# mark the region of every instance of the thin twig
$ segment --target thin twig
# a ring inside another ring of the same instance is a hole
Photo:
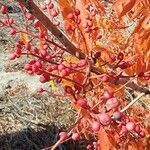
[[[119,112],[124,112],[125,111],[130,107],[136,102],[143,96],[146,94],[144,93],[142,93],[138,96],[125,107]]]

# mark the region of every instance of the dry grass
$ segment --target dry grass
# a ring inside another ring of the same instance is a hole
[[[71,107],[67,100],[58,98],[58,99],[50,97],[48,94],[35,94],[29,95],[28,90],[25,85],[19,85],[14,88],[8,86],[4,94],[0,99],[1,104],[0,107],[0,119],[1,117],[0,126],[0,134],[1,132],[0,141],[0,149],[6,150],[11,149],[11,150],[22,149],[40,149],[49,146],[54,143],[57,139],[57,135],[60,129],[64,128],[71,125],[74,121],[75,117],[75,114],[71,108]]]

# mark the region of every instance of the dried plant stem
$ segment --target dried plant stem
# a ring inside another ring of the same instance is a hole
[[[124,112],[125,111],[130,107],[136,102],[143,96],[146,94],[144,93],[140,93],[142,94],[138,94],[140,95],[138,96],[125,107],[119,112]]]

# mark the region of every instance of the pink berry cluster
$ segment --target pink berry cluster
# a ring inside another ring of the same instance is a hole
[[[2,13],[7,15],[7,19],[4,19],[1,21],[2,25],[7,27],[11,29],[11,33],[10,34],[14,36],[19,35],[20,33],[28,35],[28,38],[34,38],[25,42],[21,40],[20,40],[15,44],[14,53],[12,53],[9,57],[10,60],[14,60],[19,57],[23,55],[26,55],[33,58],[24,66],[24,68],[28,74],[33,75],[31,74],[36,74],[40,76],[39,80],[42,84],[43,83],[47,82],[52,79],[56,81],[57,82],[61,82],[62,78],[66,78],[67,77],[71,74],[75,72],[79,72],[82,68],[83,70],[87,64],[87,61],[83,59],[76,63],[68,62],[67,63],[64,57],[66,55],[67,55],[59,44],[53,42],[53,37],[48,38],[48,35],[46,31],[42,30],[36,31],[36,32],[31,30],[30,32],[25,30],[21,30],[15,26],[15,22],[13,18],[9,17],[9,14],[7,14],[7,7],[6,5],[2,5],[1,10]],[[42,25],[40,21],[36,20],[34,16],[31,13],[27,12],[23,5],[19,2],[19,6],[22,10],[25,18],[24,19],[28,22],[32,20],[34,20],[33,24],[36,30],[37,29],[42,28]],[[51,13],[50,15],[52,16],[53,20],[56,24],[56,20],[55,18],[58,14],[57,9],[51,1],[47,1],[45,5],[41,7],[42,10],[46,10],[49,9]],[[34,40],[38,40],[40,39],[41,46],[39,47]]]
[[[67,140],[70,136],[72,140],[76,141],[80,140],[80,134],[76,132],[75,132],[70,135],[67,134],[67,132],[60,132],[59,135],[60,140],[62,141]]]
[[[77,27],[73,27],[72,25],[68,23],[66,28],[68,32],[69,31],[75,32],[74,31],[76,30],[74,29],[79,29],[79,26],[81,26],[84,30],[85,33],[89,33],[94,32],[98,30],[98,27],[94,25],[92,21],[92,17],[89,16],[91,15],[88,15],[85,17],[86,21],[85,23],[82,23],[82,20],[80,18],[80,10],[78,9],[74,9],[73,11],[68,14],[67,18],[71,21],[77,25]],[[99,39],[102,37],[100,36],[102,35],[98,34],[97,39]],[[95,14],[96,16],[96,11]]]
[[[50,76],[52,76],[54,80],[58,81],[59,83],[62,79],[63,78],[69,76],[69,74],[74,73],[72,72],[77,72],[81,69],[85,67],[87,63],[85,59],[81,60],[77,63],[70,63],[64,64],[62,63],[66,61],[63,58],[64,51],[60,49],[60,51],[55,45],[55,47],[48,44],[48,43],[44,45],[43,49],[40,49],[35,46],[32,46],[29,42],[25,44],[22,42],[20,41],[15,45],[16,47],[13,53],[9,56],[10,61],[20,57],[22,55],[27,55],[36,57],[32,59],[26,64],[25,64],[24,68],[28,74],[33,75],[31,74],[36,74],[40,76],[40,82],[43,83],[47,82],[51,79]],[[49,47],[51,46],[53,49],[53,51],[49,51]],[[58,62],[57,63],[57,59],[59,58]]]
[[[88,144],[86,148],[88,150],[98,150],[98,146],[97,142],[93,141],[95,142],[92,142],[92,144]]]
[[[50,14],[49,14],[52,20],[53,20],[53,24],[58,27],[59,25],[60,27],[60,21],[59,21],[56,19],[60,12],[59,11],[59,10],[51,0],[47,0],[49,1],[45,1],[47,2],[41,6],[41,10],[45,11],[49,11]]]
[[[14,60],[24,55],[28,56],[28,63],[24,65],[24,70],[30,75],[38,75],[40,83],[45,83],[51,80],[57,83],[63,83],[64,80],[72,83],[64,86],[64,96],[70,96],[72,100],[73,105],[79,114],[76,122],[70,132],[60,132],[59,137],[60,142],[63,142],[69,139],[71,139],[75,141],[80,140],[81,135],[84,134],[83,128],[87,129],[89,134],[96,135],[102,128],[107,131],[111,131],[113,126],[117,127],[117,131],[120,137],[125,136],[133,136],[136,138],[141,138],[145,137],[145,132],[141,129],[140,124],[136,123],[136,121],[129,117],[126,113],[121,111],[122,107],[122,99],[118,97],[115,90],[113,91],[109,90],[107,84],[112,84],[112,81],[116,82],[120,79],[133,78],[140,78],[148,80],[150,79],[150,72],[141,72],[137,75],[127,76],[123,75],[123,71],[134,65],[134,60],[128,59],[127,60],[124,52],[108,53],[105,48],[93,50],[90,54],[77,61],[67,60],[66,58],[70,55],[62,45],[61,43],[57,42],[53,36],[46,30],[40,21],[36,19],[34,15],[28,12],[20,2],[19,7],[22,11],[26,24],[23,28],[16,26],[15,19],[9,16],[6,5],[2,5],[1,9],[1,13],[5,15],[7,19],[0,19],[0,26],[9,28],[10,30],[9,34],[12,36],[22,35],[26,39],[21,39],[14,44],[14,52],[9,57],[10,60]],[[97,11],[91,4],[85,5],[85,9],[88,13],[85,17],[84,23],[81,17],[81,10],[73,7],[66,17],[68,22],[65,27],[70,37],[77,34],[83,38],[84,34],[93,40],[94,45],[97,40],[101,40],[103,38],[96,23],[93,21],[95,16],[99,14]],[[45,13],[48,13],[49,18],[56,27],[60,27],[60,22],[56,19],[59,15],[60,11],[51,0],[47,0],[45,4],[39,8]],[[104,71],[95,77],[95,73],[91,73],[92,68],[91,65],[97,69],[96,63],[100,61],[99,68],[104,66],[111,65],[111,69]],[[95,141],[87,146],[87,150],[98,150],[98,142]],[[39,93],[48,92],[48,91],[40,87],[37,91]],[[82,77],[81,81],[76,81],[74,77],[79,78]],[[33,25],[35,29],[31,29],[28,23]],[[108,59],[103,58],[103,53],[106,54]],[[91,99],[89,99],[89,95],[93,95]],[[93,97],[97,99],[92,100]],[[97,79],[96,83],[93,82]],[[85,43],[86,46],[86,42],[82,39]]]
[[[120,100],[114,96],[114,95],[112,92],[105,89],[101,97],[102,101],[104,104],[104,108],[99,109],[99,111],[94,111],[95,109],[95,105],[94,107],[89,104],[88,105],[88,100],[84,98],[80,99],[73,100],[73,103],[78,106],[86,110],[87,110],[91,117],[88,121],[86,125],[89,124],[88,126],[92,131],[92,133],[96,133],[100,131],[101,128],[105,128],[109,130],[111,130],[111,126],[115,125],[114,124],[118,126],[118,129],[120,136],[133,135],[136,137],[134,138],[142,138],[146,135],[145,134],[144,130],[141,129],[140,125],[136,124],[134,120],[133,122],[133,119],[128,117],[126,114],[119,111],[120,107]],[[75,92],[70,87],[66,87],[66,92],[71,93],[71,94]]]
[[[32,46],[29,42],[25,44],[23,42],[19,41],[16,45],[16,47],[13,54],[12,53],[9,57],[10,60],[13,60],[20,57],[21,55],[25,55],[34,56],[35,58],[30,59],[30,61],[26,64],[25,64],[24,68],[28,74],[33,75],[31,74],[36,74],[40,76],[40,82],[43,83],[47,82],[51,79],[50,76],[52,76],[54,80],[61,82],[62,78],[69,76],[69,74],[74,73],[72,72],[77,72],[81,69],[85,67],[86,63],[86,60],[81,60],[77,63],[69,63],[65,64],[65,60],[63,58],[64,51],[62,50],[57,49],[57,47],[53,47],[53,44],[52,47],[52,48],[56,48],[52,51],[53,52],[49,51],[49,46],[51,46],[51,45],[45,43],[43,49],[40,49],[35,46]],[[58,57],[59,57],[58,63],[57,61]],[[63,63],[64,61],[64,65]]]

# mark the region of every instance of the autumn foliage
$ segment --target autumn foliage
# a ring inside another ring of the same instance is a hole
[[[45,2],[39,1],[40,6],[36,4],[31,0],[18,0],[18,5],[21,10],[25,22],[20,26],[15,23],[17,18],[11,18],[7,12],[7,6],[2,4],[1,11],[6,18],[0,20],[0,26],[5,27],[10,29],[9,35],[21,37],[15,45],[14,51],[10,56],[10,60],[14,60],[25,54],[30,60],[23,68],[29,75],[38,75],[40,82],[44,83],[49,82],[53,88],[53,93],[41,88],[37,89],[39,93],[48,92],[56,96],[68,97],[77,113],[76,122],[65,133],[64,131],[59,134],[60,138],[56,144],[49,149],[53,150],[61,143],[70,139],[79,140],[83,137],[87,139],[93,136],[94,140],[86,146],[88,150],[119,150],[142,150],[146,149],[150,146],[149,140],[150,128],[148,120],[149,116],[149,110],[133,105],[136,102],[143,96],[150,94],[149,88],[150,74],[150,4],[149,0],[117,0],[111,3],[98,0],[58,0],[56,3],[50,0]],[[129,88],[139,93],[137,97],[130,102],[124,97],[124,91]],[[63,95],[57,94],[56,83],[59,83],[64,91]]]

